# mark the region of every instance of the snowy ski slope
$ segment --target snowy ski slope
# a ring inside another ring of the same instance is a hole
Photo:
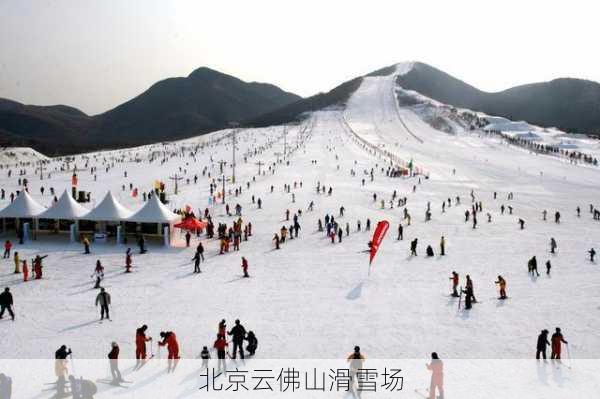
[[[183,358],[195,358],[204,345],[212,346],[220,319],[226,318],[230,327],[237,317],[259,337],[259,359],[340,359],[358,345],[369,359],[422,359],[436,350],[443,359],[531,359],[534,355],[537,335],[542,328],[562,327],[573,357],[590,360],[600,357],[599,266],[585,259],[590,248],[600,249],[600,222],[592,220],[588,205],[600,206],[600,169],[567,164],[564,160],[534,154],[478,134],[449,135],[432,128],[413,112],[396,104],[394,75],[365,78],[344,109],[318,111],[300,126],[287,128],[287,146],[298,148],[271,173],[267,168],[283,154],[283,127],[242,130],[238,135],[236,176],[244,194],[229,201],[242,204],[244,222],[252,221],[254,235],[238,251],[218,256],[218,242],[204,239],[206,261],[199,275],[192,274],[193,248],[185,248],[180,234],[175,249],[151,245],[147,255],[138,255],[134,248],[134,274],[123,274],[125,246],[92,244],[92,255],[83,255],[80,244],[69,244],[66,238],[44,238],[16,248],[23,258],[47,253],[44,280],[23,283],[20,276],[12,274],[13,260],[0,260],[0,286],[10,286],[15,297],[17,322],[0,322],[0,359],[49,359],[62,343],[72,347],[78,359],[105,359],[111,341],[118,341],[123,358],[133,358],[135,329],[145,323],[155,338],[162,329],[176,331]],[[136,211],[143,202],[130,196],[129,183],[147,192],[157,178],[167,183],[171,208],[191,205],[195,210],[208,207],[209,179],[200,173],[205,166],[217,178],[219,160],[231,161],[231,142],[225,131],[179,142],[77,156],[69,165],[81,169],[80,184],[98,203],[109,189],[127,207]],[[430,178],[390,178],[380,171],[388,163],[355,143],[354,134],[427,170]],[[115,389],[103,390],[101,397],[148,397],[164,387],[160,372],[165,365],[151,364],[138,373],[127,373],[126,379],[144,382],[133,396]],[[99,324],[91,275],[97,258],[106,268],[104,285],[113,297],[112,321]],[[40,181],[29,167],[30,194],[45,207],[52,201],[47,192],[41,197],[39,186],[53,186],[58,193],[70,186],[70,172],[52,171],[63,163],[55,161],[47,165],[52,178]],[[471,311],[457,310],[457,300],[450,297],[449,278],[453,270],[473,278],[478,302]],[[363,230],[367,218],[373,222],[389,220],[391,227],[368,277],[366,248],[371,234]],[[302,209],[300,239],[284,243],[279,251],[273,250],[272,237],[283,226],[285,210]],[[341,205],[347,211],[338,221],[344,229],[348,222],[352,233],[334,245],[317,228],[317,220],[327,214],[338,216]],[[388,205],[394,190],[407,199],[413,224],[405,226],[404,241],[396,241],[396,230],[404,209]],[[470,191],[484,204],[477,230],[464,221],[464,211],[471,208]],[[570,376],[568,387],[595,387],[593,364],[578,376]],[[169,377],[181,396],[191,395],[194,378]],[[51,369],[21,392],[31,398],[53,377]],[[200,175],[198,184],[181,182],[177,196],[168,177],[176,173],[188,177]],[[500,303],[494,282],[500,273],[507,280],[509,300]],[[534,279],[527,274],[526,260],[536,254],[541,276]],[[233,221],[219,204],[209,207],[216,223]],[[167,148],[177,153],[165,165],[147,160]],[[0,184],[9,193],[17,189],[17,175],[9,178],[3,169]],[[251,279],[241,279],[241,255],[249,259]],[[409,242],[419,238],[419,257],[409,257]],[[447,256],[439,256],[438,243],[443,234],[447,241]],[[242,155],[262,146],[269,148],[244,162]],[[333,188],[333,195],[316,194],[317,183]],[[283,184],[304,183],[293,191],[295,198],[283,191]],[[193,158],[189,154],[195,144],[211,142]],[[558,254],[549,254],[550,236],[558,240]],[[513,215],[500,214],[501,203],[514,207]],[[434,213],[430,222],[423,221],[428,201]],[[425,247],[431,243],[437,256],[424,258]],[[543,265],[549,258],[553,265],[551,276],[546,276]],[[252,204],[251,195],[262,198],[263,210]],[[441,213],[441,203],[452,197],[452,206]],[[560,225],[552,221],[556,210],[563,214]],[[526,220],[525,230],[518,230],[517,218]],[[98,166],[97,181],[89,171],[89,166]],[[259,160],[267,175],[257,176]],[[357,219],[362,221],[363,232],[356,232]],[[375,168],[373,183],[365,172]],[[314,212],[306,211],[311,200],[315,203]],[[548,211],[548,221],[541,221],[544,208]],[[582,217],[576,217],[575,207],[581,206]],[[386,210],[380,207],[379,199],[386,199]],[[492,223],[486,223],[486,212],[492,214]],[[455,206],[454,197],[461,197],[461,206]],[[506,200],[508,192],[514,192],[514,200]],[[454,393],[469,393],[457,386]],[[552,387],[560,384],[550,378]]]

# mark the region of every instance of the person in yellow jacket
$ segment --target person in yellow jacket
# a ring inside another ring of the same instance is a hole
[[[18,252],[14,252],[14,257],[13,255],[15,267],[14,273],[17,274],[21,273],[20,266],[20,259],[19,254]]]
[[[499,275],[497,281],[495,281],[495,284],[498,284],[500,289],[500,295],[499,299],[503,300],[506,299],[507,299],[506,290],[506,281],[503,277]]]

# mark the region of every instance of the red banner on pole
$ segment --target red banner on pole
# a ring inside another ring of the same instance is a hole
[[[369,264],[371,264],[376,254],[383,239],[389,228],[389,224],[388,221],[379,221],[375,229],[371,243],[370,252],[370,257]]]

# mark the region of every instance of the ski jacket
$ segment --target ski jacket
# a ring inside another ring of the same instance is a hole
[[[118,359],[119,354],[120,350],[118,346],[114,346],[116,347],[112,347],[111,351],[109,352],[108,357],[109,359],[114,360]]]
[[[246,331],[244,327],[240,324],[236,324],[231,330],[228,334],[228,335],[233,336],[233,341],[235,342],[239,342],[243,341],[246,335]]]
[[[427,369],[433,372],[431,377],[433,381],[441,384],[443,380],[443,363],[441,360],[437,359],[433,359],[430,364],[427,365]]]
[[[171,332],[167,332],[162,342],[159,343],[160,346],[167,346],[167,347],[170,352],[173,351],[178,351],[178,344],[175,333]]]
[[[147,338],[144,331],[140,328],[136,330],[136,348],[145,348],[145,343],[151,339]]]
[[[5,306],[9,306],[13,305],[13,297],[11,293],[5,291],[0,294],[0,305]]]
[[[213,347],[219,351],[223,351],[227,348],[228,344],[226,340],[223,338],[218,338],[214,343]]]
[[[111,295],[106,292],[102,292],[98,294],[96,298],[96,306],[100,305],[103,306],[107,306],[111,304]]]
[[[547,345],[551,345],[549,341],[548,343],[547,334],[541,334],[538,336],[537,345],[537,349],[540,350],[545,350]]]

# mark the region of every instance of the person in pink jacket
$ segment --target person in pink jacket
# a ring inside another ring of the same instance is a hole
[[[436,352],[431,353],[432,362],[426,365],[427,369],[432,372],[430,385],[429,392],[429,399],[436,399],[435,391],[437,386],[437,389],[439,394],[438,398],[444,399],[443,378],[443,362],[439,358]]]

